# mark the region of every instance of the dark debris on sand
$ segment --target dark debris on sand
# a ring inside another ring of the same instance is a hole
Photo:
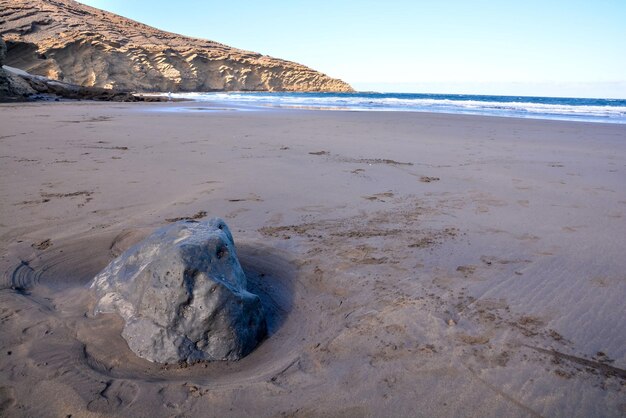
[[[197,213],[191,216],[170,218],[165,219],[167,223],[168,222],[171,223],[180,221],[184,220],[188,221],[201,219],[206,217],[208,212],[204,211],[198,211]]]

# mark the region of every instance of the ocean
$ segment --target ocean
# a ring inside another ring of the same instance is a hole
[[[228,105],[251,109],[268,108],[292,108],[360,111],[403,111],[496,116],[508,117],[567,120],[609,123],[626,123],[626,99],[605,99],[476,95],[388,93],[361,92],[347,93],[239,92],[221,93],[174,93],[169,95],[174,98],[183,98],[223,105]]]

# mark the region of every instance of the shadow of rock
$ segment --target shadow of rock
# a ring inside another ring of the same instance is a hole
[[[268,338],[276,333],[284,323],[293,306],[294,283],[297,271],[292,262],[288,260],[287,254],[282,254],[275,249],[261,244],[241,244],[236,246],[240,262],[248,280],[248,290],[260,297],[264,308],[268,327]]]

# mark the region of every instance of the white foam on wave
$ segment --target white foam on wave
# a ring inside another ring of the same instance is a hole
[[[268,93],[176,93],[171,96],[205,102],[236,103],[256,106],[273,107],[287,107],[340,110],[384,111],[416,111],[506,116],[574,120],[583,120],[620,123],[626,123],[626,106],[610,106],[543,103],[524,101],[489,101],[466,99],[375,97],[365,95],[335,95],[331,94],[319,95]]]

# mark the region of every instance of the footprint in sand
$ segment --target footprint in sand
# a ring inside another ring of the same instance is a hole
[[[136,398],[138,392],[137,385],[132,382],[123,380],[111,380],[105,383],[106,385],[105,389],[99,393],[97,397],[88,403],[87,408],[90,412],[107,413],[111,413],[119,411],[129,406]]]

